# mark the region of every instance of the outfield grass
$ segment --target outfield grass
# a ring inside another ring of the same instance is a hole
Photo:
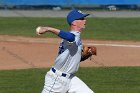
[[[87,27],[82,34],[82,38],[90,39],[107,40],[129,40],[140,41],[140,18],[88,18],[87,21]],[[36,27],[41,25],[42,26],[51,26],[57,28],[62,29],[66,31],[69,31],[69,26],[67,23],[65,18],[39,18],[21,17],[11,17],[13,18],[7,17],[0,17],[0,34],[12,35],[29,36],[33,37],[37,37],[37,35],[35,33],[35,29]],[[55,35],[48,33],[50,34],[46,34],[42,36],[44,37],[56,37]]]
[[[95,67],[91,68],[80,68],[76,75],[80,78],[96,93],[140,93],[140,67],[105,67]],[[0,93],[40,93],[42,89],[44,82],[44,77],[48,69],[27,69],[25,70],[1,70],[0,73]]]

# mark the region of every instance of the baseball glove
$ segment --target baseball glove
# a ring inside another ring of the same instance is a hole
[[[97,55],[97,50],[95,46],[83,46],[83,48],[81,56],[81,61],[83,61],[87,59],[93,55]]]

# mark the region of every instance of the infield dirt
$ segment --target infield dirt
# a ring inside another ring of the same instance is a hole
[[[0,69],[16,69],[35,68],[44,68],[53,66],[56,55],[57,57],[59,43],[61,42],[61,39],[57,38],[31,38],[27,37],[13,36],[1,35],[0,38]],[[106,41],[88,40],[83,40],[83,44],[88,45],[92,45],[92,44],[97,47],[97,56],[93,56],[91,61],[90,59],[89,59],[84,62],[81,62],[80,66],[84,67],[103,66],[140,66],[140,42],[128,41]],[[118,46],[120,45],[126,45],[124,46]],[[117,46],[112,46],[114,44]],[[130,46],[135,45],[132,47]],[[108,46],[106,45],[107,43],[108,45]]]

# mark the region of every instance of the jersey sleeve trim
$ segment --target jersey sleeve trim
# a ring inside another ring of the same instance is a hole
[[[59,34],[57,35],[63,39],[67,40],[67,41],[71,42],[75,41],[75,35],[73,33],[62,31],[64,30],[60,30]]]

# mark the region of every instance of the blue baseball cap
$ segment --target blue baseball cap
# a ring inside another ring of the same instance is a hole
[[[67,21],[70,26],[71,24],[74,20],[79,20],[77,19],[83,18],[89,15],[90,14],[86,14],[80,11],[81,10],[74,9],[68,13],[67,17]]]

